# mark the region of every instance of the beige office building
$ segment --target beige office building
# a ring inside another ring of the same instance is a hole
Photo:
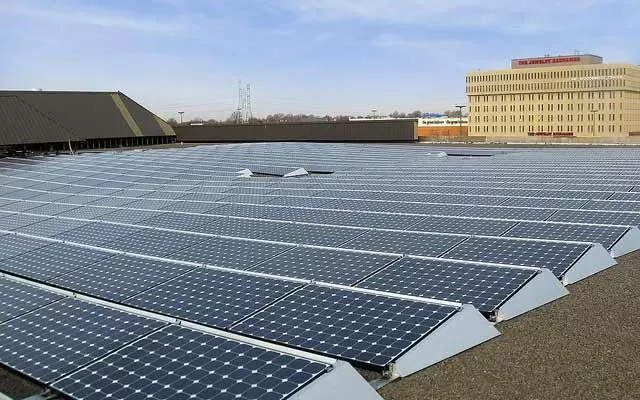
[[[616,137],[640,136],[640,66],[631,64],[604,64],[601,57],[592,55],[565,56],[521,59],[513,59],[511,69],[467,73],[466,77],[469,106],[469,136],[504,137],[541,136]]]

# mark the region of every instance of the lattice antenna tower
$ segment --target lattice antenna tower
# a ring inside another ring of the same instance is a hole
[[[242,124],[244,115],[243,114],[244,97],[242,83],[241,81],[238,81],[238,101],[237,108],[233,115],[233,119],[236,124]]]
[[[251,98],[251,87],[249,83],[248,85],[247,83],[245,92],[244,115],[244,121],[245,123],[249,123],[253,117],[252,113]]]

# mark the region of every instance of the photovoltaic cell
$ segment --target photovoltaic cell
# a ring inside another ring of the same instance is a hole
[[[590,247],[588,244],[557,243],[549,242],[540,242],[520,240],[484,238],[471,237],[442,256],[442,257],[463,260],[535,267],[550,269],[557,277],[561,277]]]
[[[263,277],[246,275],[231,272],[221,271],[205,268],[199,268],[127,300],[126,304],[136,307],[195,322],[214,327],[225,328],[257,311],[301,286],[291,282]]]
[[[0,362],[41,382],[48,383],[64,375],[97,359],[131,341],[136,339],[162,326],[162,323],[139,317],[109,308],[72,299],[64,299],[6,322],[0,325]]]
[[[464,240],[466,237],[434,234],[385,231],[371,231],[339,246],[345,248],[410,255],[423,256],[432,256],[436,257],[445,252]]]
[[[469,234],[493,236],[498,236],[507,230],[516,223],[512,221],[507,221],[467,218],[458,218],[431,216],[424,219],[415,225],[406,229],[412,231],[437,232],[463,234]]]
[[[536,270],[496,267],[479,264],[461,263],[442,261],[434,261],[405,258],[384,268],[380,271],[357,285],[357,287],[421,297],[457,302],[474,305],[480,312],[491,313],[536,275]]]
[[[260,262],[276,255],[293,247],[293,246],[275,244],[222,238],[210,238],[195,245],[177,252],[170,255],[169,258],[173,259],[237,269],[246,269]]]
[[[590,242],[595,243],[599,243],[609,251],[627,231],[628,227],[612,226],[588,225],[580,225],[556,223],[532,222],[519,222],[514,228],[505,233],[504,236],[509,237],[514,237],[538,239],[564,240]]]
[[[108,398],[115,400],[129,400],[139,398],[151,398],[159,400],[217,399],[226,400],[239,398],[249,400],[283,400],[328,370],[328,365],[178,326],[170,325],[121,349],[114,353],[54,383],[54,388],[76,399],[101,400],[107,396],[104,389],[108,388]]]
[[[0,323],[4,322],[8,320],[63,298],[63,296],[52,293],[21,283],[0,277]]]
[[[252,271],[275,275],[347,285],[351,285],[397,259],[397,256],[389,256],[328,249],[322,249],[298,247],[266,261],[250,269]]]
[[[180,264],[146,259],[123,255],[117,255],[96,262],[83,268],[72,271],[49,281],[52,284],[69,289],[109,300],[118,302],[159,284],[178,275],[185,273],[194,268]]]
[[[233,331],[290,346],[379,367],[386,366],[395,360],[437,326],[456,312],[456,308],[426,303],[391,298],[379,295],[359,293],[354,291],[313,286],[307,286],[251,317],[232,327]]]

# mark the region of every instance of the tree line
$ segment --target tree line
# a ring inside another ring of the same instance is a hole
[[[361,118],[372,118],[372,115],[359,115],[355,116],[341,115],[329,115],[321,116],[310,114],[275,113],[262,118],[252,118],[247,123],[264,124],[300,122],[323,122],[321,121],[333,122],[348,121],[350,117]],[[188,121],[184,121],[184,124],[204,124],[208,125],[229,124],[236,124],[234,117],[230,117],[225,120],[205,119],[197,117]],[[396,110],[387,116],[394,118],[419,118],[428,115],[420,110],[416,110],[408,113],[400,112]],[[448,110],[442,114],[447,117],[460,117],[460,110]],[[173,126],[177,126],[181,124],[174,118],[170,118],[166,121]]]

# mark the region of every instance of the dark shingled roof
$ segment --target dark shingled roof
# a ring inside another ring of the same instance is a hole
[[[174,131],[168,124],[121,92],[68,92],[30,91],[0,91],[0,145],[8,145],[46,143],[95,139],[175,135]]]

